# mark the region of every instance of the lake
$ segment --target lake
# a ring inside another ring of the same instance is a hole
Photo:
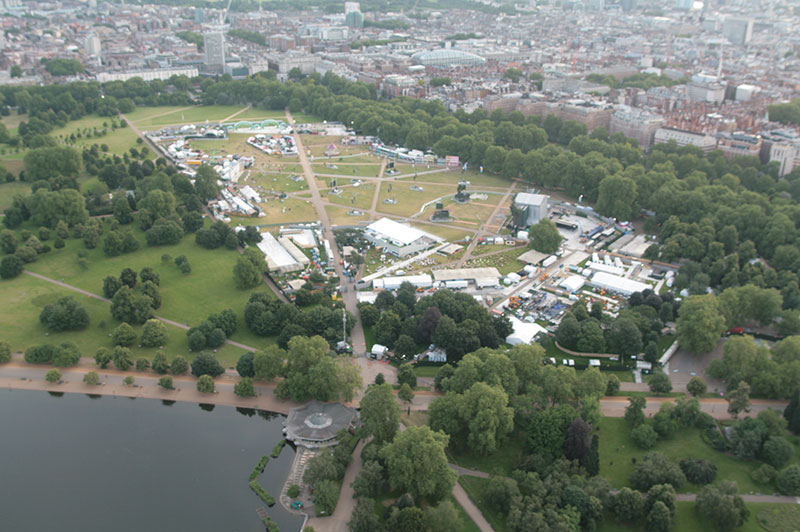
[[[264,532],[255,510],[264,503],[248,488],[248,476],[261,456],[269,453],[282,438],[282,415],[233,407],[180,403],[166,404],[159,400],[65,394],[61,397],[40,391],[0,390],[0,528],[10,531],[106,532],[111,531],[155,531]],[[258,482],[277,500],[296,452],[287,444],[278,459],[271,458]],[[283,532],[298,532],[303,519],[287,512],[278,503],[267,510]]]

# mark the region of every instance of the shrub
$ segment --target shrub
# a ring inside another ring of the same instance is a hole
[[[116,346],[113,351],[113,362],[115,366],[118,369],[122,371],[127,371],[131,367],[132,363],[131,358],[130,351],[127,347]]]
[[[60,299],[54,303],[46,305],[40,314],[40,322],[50,331],[54,332],[78,330],[83,329],[89,325],[89,315],[86,309],[79,304],[73,297],[69,296]]]
[[[83,382],[89,385],[99,385],[100,383],[99,376],[96,372],[92,371],[85,374],[83,378]]]
[[[5,341],[0,341],[0,363],[8,363],[11,359],[11,347],[9,343]]]
[[[257,464],[251,473],[248,481],[253,481],[261,474],[262,474],[269,459],[269,456],[263,455],[259,460]]]
[[[606,387],[606,395],[611,396],[616,395],[619,391],[621,385],[619,379],[616,375],[612,374],[608,376]]]
[[[685,483],[686,478],[678,465],[669,461],[662,453],[650,451],[639,462],[630,478],[630,483],[632,487],[641,491],[646,491],[655,484],[671,484],[677,491]]]
[[[209,375],[212,377],[216,377],[224,373],[224,369],[213,355],[206,353],[200,353],[194,360],[191,365],[192,373],[194,376],[199,377],[203,375]]]
[[[286,444],[286,440],[282,440],[272,449],[271,456],[274,458],[278,458],[283,448]]]
[[[52,369],[47,372],[45,376],[45,380],[50,383],[56,383],[60,382],[61,378],[61,374],[59,370],[55,369]]]
[[[159,351],[154,357],[151,366],[154,371],[159,374],[165,374],[169,371],[170,367],[165,354]]]
[[[95,361],[98,367],[105,370],[112,359],[112,352],[108,349],[104,347],[100,347],[96,352],[95,357]]]
[[[714,481],[717,471],[716,465],[704,459],[682,459],[679,463],[681,470],[690,482],[699,485],[708,484]]]
[[[163,376],[158,380],[158,385],[163,388],[169,390],[174,389],[173,380],[174,379],[170,376]]]
[[[275,503],[275,499],[259,484],[257,480],[252,480],[249,484],[251,490],[255,492],[267,506],[272,507]]]
[[[142,372],[147,371],[150,367],[150,361],[145,358],[140,358],[136,360],[135,365],[136,370]]]
[[[128,386],[132,386],[133,385],[135,380],[133,376],[132,376],[129,375],[124,378],[123,383]]]
[[[287,490],[287,496],[293,499],[295,499],[300,495],[301,491],[300,487],[296,484],[291,484]]]

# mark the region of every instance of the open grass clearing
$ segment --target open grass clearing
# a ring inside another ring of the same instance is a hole
[[[423,186],[421,191],[411,190],[410,186],[416,186],[405,181],[399,182],[383,183],[381,189],[377,206],[377,210],[381,212],[403,216],[411,216],[417,214],[425,203],[433,201],[443,196],[450,194],[454,194],[455,190],[451,187],[431,185]],[[383,202],[388,199],[396,200],[396,204],[388,204]]]
[[[326,205],[325,209],[331,224],[336,226],[353,225],[368,221],[369,218],[367,214],[362,212],[362,214],[357,216],[346,214],[352,209],[331,205]]]
[[[348,182],[341,182],[341,193],[336,195],[330,194],[330,190],[321,191],[321,196],[323,200],[345,206],[349,206],[353,209],[364,210],[369,210],[371,206],[375,190],[375,185],[369,184],[362,184],[356,187],[349,184],[349,180],[339,180]]]
[[[137,106],[134,111],[125,115],[128,120],[138,125],[138,123],[152,118],[158,115],[168,115],[178,113],[182,110],[190,110],[195,106]]]
[[[292,113],[292,118],[295,124],[316,124],[322,122],[319,117],[315,115],[301,112],[302,113]]]
[[[117,257],[106,257],[103,253],[101,244],[95,250],[85,250],[82,240],[68,239],[65,248],[40,256],[37,262],[26,265],[30,270],[97,294],[102,294],[102,279],[108,275],[118,276],[121,270],[128,267],[138,272],[147,265],[151,267],[160,275],[163,304],[156,314],[191,326],[198,324],[210,314],[229,308],[237,312],[240,326],[232,339],[257,347],[261,345],[258,338],[247,331],[243,321],[243,310],[249,296],[254,291],[270,291],[265,285],[251,290],[239,290],[235,285],[232,272],[238,256],[237,252],[224,248],[208,250],[195,244],[193,235],[188,235],[179,243],[173,246],[147,247],[144,243],[144,234],[136,229],[135,234],[142,244],[138,251]],[[187,255],[193,271],[187,275],[181,274],[173,263],[162,264],[161,257],[164,253],[174,258],[180,255]],[[81,250],[87,251],[88,269],[84,271],[78,264],[77,252]]]
[[[380,169],[380,165],[359,163],[355,164],[348,164],[348,162],[337,162],[315,163],[311,165],[315,174],[333,174],[348,177],[378,177]]]
[[[435,377],[439,370],[441,366],[422,366],[416,365],[412,368],[414,369],[414,374],[418,377]]]
[[[731,480],[736,482],[740,493],[755,493],[770,494],[775,491],[773,487],[756,484],[750,477],[751,473],[762,464],[758,461],[743,461],[713,449],[702,440],[700,430],[695,428],[684,428],[668,440],[660,440],[652,450],[660,452],[676,463],[682,458],[702,458],[714,463],[717,467],[717,480]],[[619,488],[625,486],[635,467],[633,460],[640,460],[646,452],[636,446],[630,436],[630,428],[623,418],[603,418],[598,426],[600,449],[600,475],[606,477],[614,487]],[[701,487],[687,482],[680,491],[685,492],[697,492]]]
[[[401,412],[400,419],[402,423],[408,427],[411,426],[427,426],[429,421],[429,417],[427,412],[423,411],[413,411],[409,414],[406,412]]]
[[[286,122],[285,112],[280,110],[272,110],[253,107],[241,109],[245,109],[230,120],[235,122],[242,121],[246,121],[257,122],[269,119],[278,120]],[[228,116],[234,113],[230,113]]]
[[[64,127],[53,130],[50,135],[61,143],[78,148],[89,147],[95,144],[101,146],[106,144],[109,153],[121,155],[129,152],[130,148],[141,149],[144,144],[137,144],[138,136],[132,128],[128,127],[111,129],[111,117],[101,117],[97,115],[88,115],[80,119],[68,122]],[[107,134],[99,136],[92,134],[95,130],[99,132],[105,130]],[[149,158],[154,159],[157,155],[152,149],[148,148],[150,152]],[[75,141],[70,140],[72,135],[76,137]]]
[[[311,200],[290,197],[283,199],[271,199],[266,203],[260,204],[266,216],[258,218],[246,218],[255,222],[248,225],[277,224],[303,222],[310,222],[318,220],[318,215]]]
[[[461,241],[468,237],[471,238],[473,232],[466,229],[451,227],[435,223],[428,223],[424,224],[420,223],[412,223],[411,225],[416,228],[443,238],[448,241]]]
[[[19,125],[23,121],[28,121],[28,116],[26,112],[21,114],[16,110],[10,110],[10,114],[1,118],[0,120],[12,134],[15,133]]]
[[[491,187],[499,189],[506,190],[512,183],[509,179],[496,175],[468,170],[462,174],[460,170],[451,169],[446,171],[418,175],[417,180],[427,182],[451,184],[454,186],[462,179],[471,183],[467,188],[467,192],[484,187]],[[410,172],[417,170],[425,171],[424,167],[418,166]],[[432,167],[437,169],[442,167]]]
[[[448,448],[447,452],[448,456],[452,462],[462,467],[494,474],[509,476],[516,466],[523,452],[524,443],[521,437],[513,436],[513,435],[500,446],[498,451],[488,456],[474,454],[468,451],[455,451]]]
[[[298,179],[292,179],[292,174],[272,172],[268,173],[262,172],[250,172],[247,176],[240,180],[239,185],[249,185],[261,194],[267,192],[271,192],[275,194],[297,192],[307,190],[308,186],[306,181],[301,174],[296,174]]]
[[[210,106],[174,107],[141,108],[126,116],[139,128],[158,127],[167,125],[196,124],[221,121],[246,107],[244,106],[231,106],[214,105]],[[161,111],[153,111],[157,108]]]

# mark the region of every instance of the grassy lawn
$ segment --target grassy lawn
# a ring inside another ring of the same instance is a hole
[[[375,191],[375,185],[371,184],[363,184],[356,187],[352,186],[349,179],[340,179],[340,188],[342,192],[337,195],[329,194],[330,189],[321,192],[322,200],[344,206],[349,206],[350,209],[365,210],[369,210],[371,206]]]
[[[512,437],[503,444],[498,452],[488,456],[473,454],[467,451],[456,452],[448,449],[448,456],[452,462],[462,467],[486,472],[491,474],[510,475],[517,463],[520,456],[523,452],[523,442],[521,438],[517,437]]]
[[[495,508],[486,501],[485,492],[490,480],[472,476],[460,476],[458,480],[473,502],[478,507],[485,518],[496,532],[506,532],[509,530],[506,524],[506,516],[500,511]]]
[[[337,162],[316,163],[312,165],[313,171],[317,174],[332,174],[355,177],[377,177],[380,170],[380,164],[349,164],[336,161]]]
[[[102,279],[108,275],[118,275],[123,268],[129,267],[137,271],[148,265],[160,274],[163,305],[156,313],[161,316],[191,325],[196,325],[212,313],[232,307],[239,315],[240,325],[233,339],[255,347],[269,343],[264,339],[257,337],[248,331],[243,322],[243,310],[250,293],[254,291],[269,291],[265,286],[250,290],[238,290],[234,284],[232,270],[238,255],[235,251],[224,249],[208,250],[194,244],[194,235],[188,235],[175,246],[145,247],[143,232],[136,231],[137,238],[143,243],[138,251],[117,257],[106,257],[102,250],[102,244],[96,249],[87,251],[89,268],[84,272],[77,263],[77,251],[85,249],[82,240],[69,239],[65,248],[41,256],[37,262],[27,265],[30,270],[98,294],[102,293]],[[160,258],[164,253],[174,257],[186,255],[192,267],[192,272],[187,275],[181,274],[173,263],[163,265]],[[202,304],[198,304],[198,297],[202,298]]]
[[[371,350],[372,346],[376,343],[376,337],[375,332],[372,326],[363,326],[364,332],[366,348],[367,351]]]
[[[268,173],[260,172],[252,172],[250,176],[240,181],[240,185],[249,185],[254,188],[259,192],[271,191],[277,193],[283,192],[287,193],[296,192],[309,189],[307,183],[304,178],[296,181],[292,179],[290,174],[273,172]],[[302,172],[298,176],[302,178]]]
[[[463,179],[470,182],[467,192],[480,187],[491,187],[505,190],[511,185],[511,181],[503,177],[486,173],[482,174],[474,171],[468,171],[463,174],[458,170],[453,170],[437,172],[417,176],[418,181],[438,183],[449,183],[456,185],[459,180]],[[425,167],[418,167],[410,171],[426,171]]]
[[[319,123],[321,122],[320,118],[315,115],[310,114],[306,113],[292,113],[292,117],[294,121],[294,123],[299,124],[304,124]]]
[[[70,135],[79,133],[83,136],[68,144],[79,149],[84,146],[90,146],[94,144],[107,145],[110,153],[121,155],[128,152],[130,148],[141,149],[142,145],[135,143],[138,137],[131,127],[119,128],[112,130],[110,126],[111,118],[94,115],[88,115],[78,120],[68,122],[64,127],[53,130],[50,135],[62,143],[66,143]],[[106,128],[107,134],[103,136],[95,136],[87,137],[85,130],[92,131],[96,128],[99,132]],[[150,148],[150,159],[155,158],[156,154]]]
[[[15,181],[13,182],[0,184],[0,211],[4,210],[12,205],[14,197],[16,194],[26,195],[30,194],[31,190],[30,184],[23,182]]]
[[[413,368],[414,370],[414,374],[418,377],[435,377],[439,370],[441,366],[419,366],[415,365]]]
[[[246,107],[244,106],[226,106],[214,105],[212,106],[174,107],[149,107],[137,108],[132,114],[126,115],[139,129],[168,125],[195,123],[204,123],[208,121],[220,121]]]
[[[496,267],[502,275],[521,270],[526,265],[516,258],[528,250],[524,247],[516,247],[510,249],[506,252],[488,256],[472,258],[466,262],[465,267],[471,268],[474,267]]]
[[[757,485],[750,477],[750,473],[762,464],[757,461],[740,461],[724,453],[717,451],[702,441],[700,429],[688,428],[681,431],[668,440],[659,441],[653,450],[663,453],[671,460],[676,462],[684,458],[703,458],[717,465],[717,479],[732,480],[736,482],[740,493],[758,493],[771,494],[775,490],[770,486]],[[640,460],[646,452],[638,448],[630,437],[630,428],[623,418],[603,418],[598,426],[600,447],[600,475],[606,477],[614,487],[620,488],[626,485],[635,467],[633,459]],[[699,490],[698,486],[688,483],[681,490],[685,492],[695,492]]]
[[[330,205],[326,205],[325,209],[329,219],[333,225],[352,225],[367,221],[368,219],[368,215],[364,214],[357,216],[347,214],[351,209],[348,208]]]
[[[663,354],[670,346],[674,342],[676,335],[672,334],[667,334],[658,338],[658,343],[659,353]]]
[[[428,416],[427,412],[423,411],[414,411],[409,414],[401,412],[401,422],[407,426],[428,426]]]
[[[428,232],[449,241],[460,241],[471,235],[473,232],[467,229],[462,229],[435,224],[429,224],[411,223],[412,226],[423,231]]]
[[[9,116],[2,117],[0,120],[12,134],[15,133],[19,125],[23,121],[27,121],[28,117],[27,113],[20,114],[15,110],[11,110]]]
[[[278,110],[271,110],[252,107],[251,108],[243,111],[232,119],[234,121],[262,121],[268,119],[280,120],[286,122],[285,112]]]
[[[257,218],[243,218],[247,221],[254,221],[247,225],[276,224],[280,224],[294,222],[307,222],[316,221],[318,217],[317,213],[311,201],[303,199],[288,197],[290,198],[280,199],[274,198],[265,203],[260,204],[265,214],[265,217]]]
[[[384,184],[381,189],[377,206],[377,211],[404,216],[410,216],[418,213],[424,204],[446,195],[456,193],[455,187],[447,186],[427,185],[423,186],[423,191],[418,191],[410,190],[411,184],[406,181],[390,183],[393,190],[389,191],[389,184]],[[388,198],[392,198],[398,202],[395,204],[387,204],[383,202]]]
[[[796,506],[781,504],[759,503],[748,503],[747,506],[751,513],[750,519],[741,527],[736,529],[737,532],[762,532],[766,530],[773,532],[793,532],[797,530],[797,524],[800,519],[800,512]],[[682,532],[706,532],[713,529],[712,524],[696,512],[694,502],[677,502],[675,515],[672,530]],[[607,514],[605,519],[596,532],[647,532],[643,519],[641,524],[634,526],[618,523],[611,514]],[[764,528],[757,522],[760,515],[775,517],[778,521],[770,521],[770,528]]]

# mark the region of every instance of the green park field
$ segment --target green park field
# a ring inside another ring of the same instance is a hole
[[[333,205],[326,205],[325,209],[329,219],[333,225],[352,225],[368,221],[368,216],[364,214],[357,216],[347,214],[350,209]]]
[[[375,185],[369,184],[363,184],[357,187],[349,185],[349,180],[343,180],[342,192],[337,195],[329,194],[329,189],[320,192],[323,201],[328,201],[343,206],[347,206],[353,209],[366,210],[370,209],[374,195]]]
[[[455,187],[436,185],[427,185],[422,187],[422,191],[410,190],[411,185],[407,181],[390,183],[393,190],[389,191],[389,183],[383,183],[381,189],[377,206],[377,210],[381,212],[403,216],[411,216],[417,214],[425,203],[429,202],[456,192]],[[397,204],[387,204],[383,202],[388,198],[396,200]]]
[[[349,160],[345,159],[342,162],[336,161],[312,164],[313,171],[317,174],[329,174],[340,175],[346,177],[378,177],[380,166],[379,164],[366,164],[362,163],[352,164],[348,164]]]
[[[53,130],[50,135],[60,142],[78,148],[89,147],[94,144],[107,145],[109,153],[120,155],[128,153],[131,147],[140,150],[142,146],[137,144],[138,134],[130,127],[119,128],[112,130],[110,126],[112,117],[102,117],[95,115],[89,115],[77,120],[68,122],[64,127]],[[108,134],[101,136],[86,136],[86,133],[95,130],[99,131],[106,130]],[[81,134],[81,138],[77,138],[74,143],[67,142],[72,134],[76,135]],[[156,155],[151,149],[150,158],[154,159]]]
[[[163,306],[155,311],[156,315],[190,326],[197,325],[210,314],[229,308],[237,312],[240,319],[238,328],[231,339],[255,347],[269,345],[273,340],[259,337],[249,332],[243,322],[243,310],[250,293],[257,291],[269,292],[266,286],[250,290],[239,290],[234,284],[232,270],[237,258],[237,252],[222,248],[211,250],[196,246],[193,235],[188,235],[179,243],[173,246],[146,247],[142,231],[136,231],[137,238],[143,243],[138,251],[116,257],[106,257],[101,248],[86,250],[88,267],[85,271],[78,263],[77,252],[85,249],[81,240],[69,239],[65,248],[42,255],[37,262],[26,265],[29,270],[101,296],[103,278],[108,275],[118,275],[122,269],[128,267],[138,271],[147,266],[152,267],[161,277],[160,291],[163,298]],[[0,283],[0,300],[7,312],[13,312],[18,306],[25,310],[22,320],[16,312],[15,319],[3,319],[0,330],[16,350],[42,342],[45,331],[38,323],[39,309],[61,294],[69,294],[70,290],[60,288],[50,283],[24,275],[15,279]],[[107,344],[107,336],[117,324],[111,317],[108,304],[71,292],[80,302],[85,302],[92,318],[89,328],[84,331],[59,334],[78,343],[85,355],[90,355],[99,347]],[[185,330],[170,326],[170,341],[165,349],[169,357],[188,354]],[[184,276],[173,263],[162,264],[160,257],[165,254],[175,257],[186,254],[192,267],[192,273]],[[241,349],[225,346],[218,350],[217,356],[224,365],[233,366],[241,353]],[[148,350],[140,356],[154,355],[154,350]],[[30,306],[18,304],[29,300]],[[101,322],[107,323],[105,328],[98,327]],[[37,306],[35,301],[44,302]]]

